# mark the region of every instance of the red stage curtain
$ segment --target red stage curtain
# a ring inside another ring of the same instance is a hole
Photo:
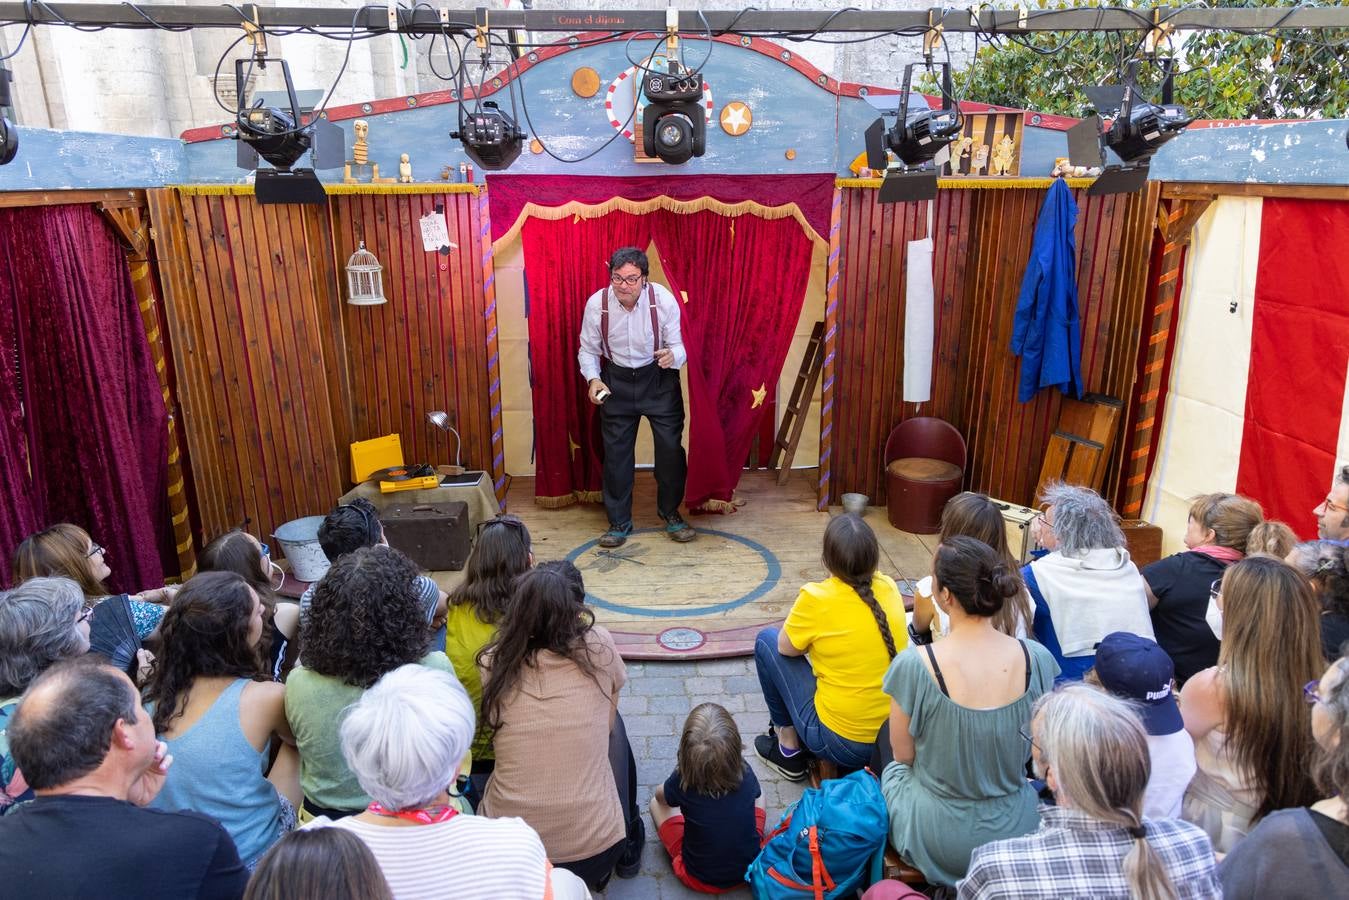
[[[8,585],[12,568],[12,552],[21,540],[38,529],[39,520],[32,503],[22,404],[22,385],[17,364],[18,322],[25,316],[17,305],[17,286],[13,269],[4,265],[4,259],[0,256],[0,335],[4,335],[3,360],[0,364],[0,477],[6,487],[6,501],[0,505],[0,585]]]
[[[1253,326],[1244,429],[1236,490],[1261,502],[1268,518],[1285,520],[1302,539],[1316,538],[1312,510],[1326,495],[1332,480],[1344,398],[1346,362],[1349,357],[1349,259],[1341,249],[1349,244],[1349,202],[1268,198],[1263,202],[1258,272],[1254,298]]]
[[[600,501],[602,452],[596,409],[588,400],[577,362],[578,339],[586,298],[607,283],[607,258],[620,246],[646,247],[650,241],[648,217],[615,212],[599,218],[546,220],[532,217],[525,222],[522,233],[527,291],[527,310],[535,443],[536,501],[545,506],[562,506],[577,500]]]
[[[773,394],[799,317],[810,272],[812,244],[794,219],[765,220],[749,214],[731,217],[708,211],[683,215],[662,211],[651,215],[655,243],[674,295],[688,294],[682,320],[683,336],[689,360],[687,379],[690,402],[689,472],[685,498],[690,511],[702,506],[725,512],[740,477],[758,422],[769,407],[762,402]],[[764,392],[756,405],[753,393],[761,388]]]
[[[29,530],[62,521],[81,525],[109,550],[110,586],[130,591],[164,583],[160,550],[168,533],[166,411],[122,250],[109,225],[88,205],[0,209],[0,304],[17,312],[15,336],[33,488],[23,493],[13,474],[21,464],[11,440],[0,441],[0,472],[9,479],[11,505],[28,504],[31,522],[8,521],[6,526]],[[15,534],[4,533],[5,553],[12,552]],[[13,420],[13,407],[6,403],[8,426]]]

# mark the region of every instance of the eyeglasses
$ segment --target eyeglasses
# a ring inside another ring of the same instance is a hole
[[[527,530],[523,522],[519,519],[513,516],[497,516],[478,523],[476,530],[475,537],[480,537],[484,530],[489,527],[498,525],[510,528],[523,535],[527,535]]]
[[[106,548],[105,548],[97,543],[92,543],[91,548],[87,553],[85,558],[91,558],[95,555],[106,553]]]
[[[1209,595],[1210,599],[1216,603],[1216,602],[1221,595],[1222,579],[1221,578],[1215,580],[1211,583]]]
[[[1337,504],[1332,499],[1329,495],[1323,500],[1323,506],[1329,511],[1336,511],[1349,513],[1349,507]]]
[[[1044,751],[1035,742],[1030,734],[1025,727],[1019,727],[1018,732],[1019,736],[1023,738],[1028,744],[1028,745],[1036,750]]]
[[[1325,702],[1319,693],[1319,680],[1314,680],[1308,682],[1303,688],[1303,695],[1304,699],[1309,705],[1313,705]]]
[[[630,286],[635,286],[639,284],[644,276],[640,275],[621,276],[617,274],[611,274],[610,282],[616,286],[622,284]]]
[[[89,607],[83,609],[75,621],[77,625],[85,622],[92,616],[93,608]]]

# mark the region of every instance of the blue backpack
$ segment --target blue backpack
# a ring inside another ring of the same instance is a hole
[[[765,844],[746,873],[755,900],[793,900],[804,897],[820,900],[849,897],[868,879],[872,857],[883,847],[887,837],[888,816],[877,778],[864,769],[843,778],[824,781],[820,788],[806,790],[799,801],[786,811],[777,827],[768,835]]]

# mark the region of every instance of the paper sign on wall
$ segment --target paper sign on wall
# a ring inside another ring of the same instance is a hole
[[[419,219],[423,245],[425,252],[438,252],[442,254],[448,254],[452,249],[457,249],[457,245],[450,241],[444,214],[440,209],[427,214]]]

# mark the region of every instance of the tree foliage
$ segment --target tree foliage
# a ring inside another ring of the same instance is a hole
[[[1349,117],[1349,31],[1299,31],[1253,34],[1207,31],[1174,34],[1161,50],[1177,57],[1176,100],[1198,116],[1217,119]],[[995,43],[981,46],[972,65],[956,75],[956,95],[962,99],[1073,116],[1081,115],[1086,102],[1081,85],[1119,83],[1125,62],[1142,53],[1143,32],[1122,33],[1047,33],[1018,37],[997,36]],[[1293,7],[1289,0],[1209,0],[1210,7]],[[1142,93],[1156,101],[1157,67],[1144,64],[1138,76]],[[1152,6],[1130,0],[1108,4],[1114,8],[1131,7],[1150,19]],[[1038,0],[1039,8],[1072,8],[1089,4]],[[1327,0],[1328,5],[1343,6],[1346,0]],[[936,85],[929,79],[924,89],[932,90]]]

